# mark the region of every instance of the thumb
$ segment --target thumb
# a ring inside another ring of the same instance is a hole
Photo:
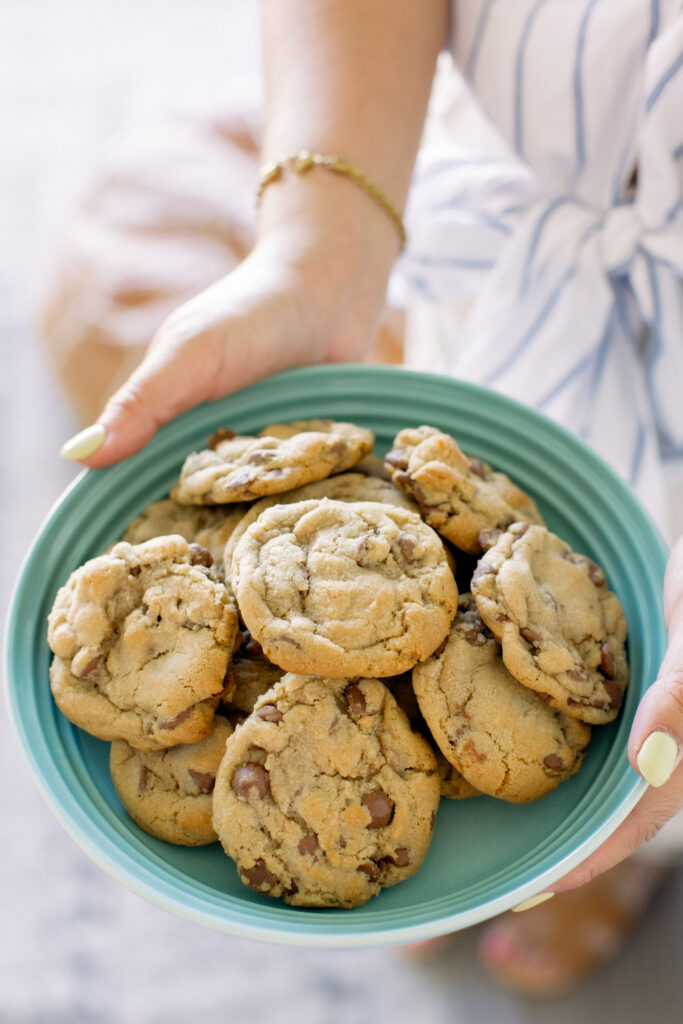
[[[63,457],[77,461],[91,468],[100,468],[122,460],[140,450],[153,436],[160,426],[196,404],[212,396],[211,352],[201,346],[199,351],[192,353],[187,349],[170,351],[163,345],[151,347],[141,364],[128,379],[109,399],[97,422],[67,441],[60,453]]]

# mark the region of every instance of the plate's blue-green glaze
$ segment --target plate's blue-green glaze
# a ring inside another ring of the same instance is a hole
[[[339,946],[360,946],[422,938],[461,928],[499,913],[553,882],[598,846],[635,804],[646,787],[629,766],[626,750],[631,721],[642,693],[655,678],[665,645],[661,595],[666,547],[639,504],[617,476],[581,442],[539,414],[491,392],[453,380],[391,368],[331,366],[294,370],[267,380],[223,400],[198,407],[166,426],[147,448],[121,465],[81,475],[49,514],[23,566],[10,614],[6,648],[9,706],[20,742],[42,794],[70,834],[107,870],[142,895],[186,917],[246,937],[279,942]],[[535,497],[551,529],[603,565],[625,609],[629,630],[631,680],[622,714],[613,725],[596,729],[581,772],[538,803],[519,807],[484,797],[468,801],[442,801],[432,846],[417,876],[352,911],[294,909],[249,891],[239,880],[234,866],[217,845],[198,849],[177,848],[147,837],[126,815],[116,797],[108,774],[108,746],[71,726],[55,708],[49,691],[46,619],[56,593],[73,569],[114,542],[145,505],[167,494],[186,455],[222,424],[247,434],[271,422],[325,416],[358,422],[376,432],[378,452],[385,453],[399,428],[428,422],[453,434],[465,449],[504,471]]]

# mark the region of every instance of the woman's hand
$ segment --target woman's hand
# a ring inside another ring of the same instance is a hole
[[[176,310],[159,329],[139,367],[108,402],[97,423],[64,447],[63,454],[94,468],[121,460],[142,448],[161,425],[199,402],[216,399],[288,367],[312,363],[362,359],[374,336],[383,307],[386,282],[393,255],[390,248],[377,245],[378,258],[356,263],[351,248],[338,243],[329,248],[323,235],[312,245],[281,232],[260,244],[236,270]]]
[[[559,893],[582,885],[632,854],[643,844],[654,837],[661,827],[683,807],[683,765],[680,758],[683,745],[683,538],[681,536],[670,558],[667,569],[664,598],[669,640],[668,648],[656,682],[650,687],[639,705],[630,735],[629,756],[632,766],[650,783],[650,787],[630,814],[611,836],[585,861],[549,889]]]

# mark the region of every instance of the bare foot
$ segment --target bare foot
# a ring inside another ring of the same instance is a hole
[[[486,930],[479,944],[481,962],[506,986],[525,995],[550,996],[562,994],[617,953],[640,920],[668,869],[662,866],[631,859],[623,862],[580,888],[561,894],[531,910],[516,914],[508,913],[495,920]]]

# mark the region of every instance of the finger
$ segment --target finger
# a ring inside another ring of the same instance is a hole
[[[667,784],[661,788],[649,788],[627,818],[603,844],[583,862],[561,879],[549,886],[549,890],[557,893],[578,887],[630,856],[641,846],[652,839],[657,833],[683,806],[683,765],[681,765]]]
[[[662,786],[674,771],[680,759],[683,746],[683,542],[679,542],[670,559],[665,586],[665,601],[669,630],[669,644],[657,678],[640,702],[631,731],[629,743],[629,757],[632,765],[651,786]]]
[[[204,352],[204,358],[194,358],[189,348],[178,352],[160,347],[150,350],[143,362],[107,403],[95,426],[84,432],[86,447],[90,436],[97,445],[95,452],[76,448],[75,454],[63,453],[89,467],[98,468],[118,461],[141,449],[163,424],[187,409],[210,396],[211,380],[208,372],[209,354]]]

